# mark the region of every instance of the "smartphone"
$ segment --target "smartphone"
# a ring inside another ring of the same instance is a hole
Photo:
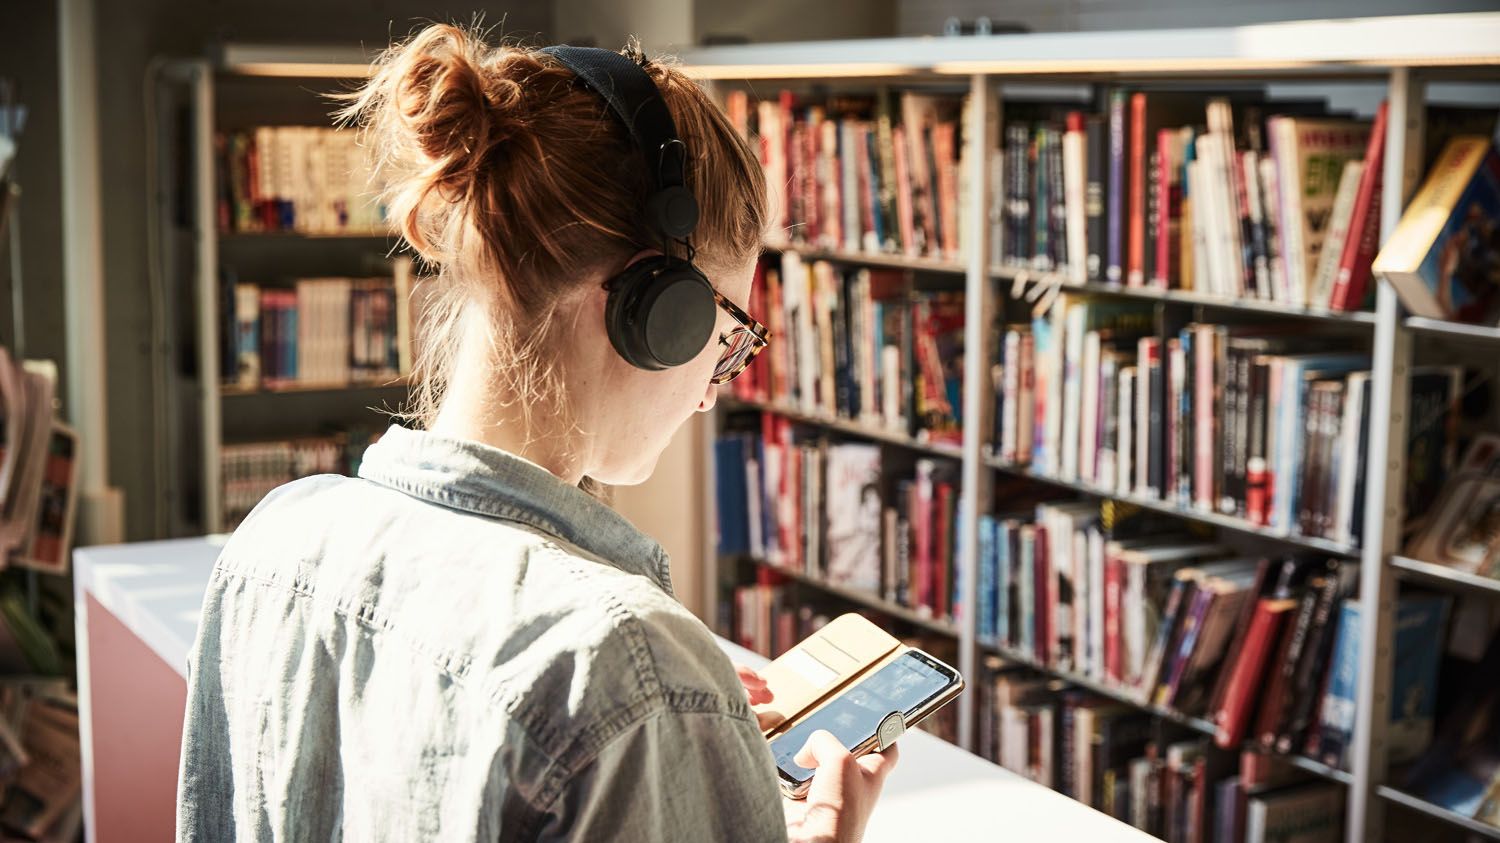
[[[884,720],[893,712],[901,712],[906,729],[912,727],[958,695],[964,687],[963,679],[955,669],[922,651],[911,648],[823,704],[793,727],[771,739],[770,746],[777,763],[781,788],[790,796],[801,799],[805,796],[815,771],[798,765],[793,759],[812,733],[820,729],[830,731],[856,758],[875,749],[879,743],[877,732]]]

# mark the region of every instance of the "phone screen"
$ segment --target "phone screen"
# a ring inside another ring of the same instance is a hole
[[[792,759],[815,730],[828,730],[850,751],[875,733],[881,722],[889,713],[898,710],[909,718],[929,701],[957,681],[957,677],[916,651],[908,651],[829,702],[791,729],[773,739],[770,744],[779,769],[799,783],[811,778],[813,771],[796,764]]]

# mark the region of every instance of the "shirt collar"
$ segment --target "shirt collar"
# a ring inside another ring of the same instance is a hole
[[[627,572],[646,576],[667,593],[672,594],[668,555],[655,540],[638,530],[623,516],[580,489],[567,483],[535,463],[482,443],[392,425],[379,441],[367,448],[357,473],[360,477],[440,505],[488,517],[521,523],[571,544]]]

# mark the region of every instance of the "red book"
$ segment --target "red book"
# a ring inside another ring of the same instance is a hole
[[[1382,199],[1382,177],[1384,144],[1388,120],[1387,103],[1383,101],[1378,108],[1371,131],[1347,236],[1340,258],[1328,306],[1335,311],[1357,310],[1362,302],[1371,272],[1371,264],[1380,244],[1380,222]]]
[[[1188,93],[1154,92],[1149,94],[1138,92],[1131,95],[1130,104],[1127,195],[1126,212],[1127,223],[1125,257],[1127,286],[1138,287],[1145,285],[1145,254],[1147,248],[1155,248],[1155,243],[1146,244],[1147,213],[1146,208],[1148,143],[1158,143],[1160,129],[1193,124],[1202,120],[1203,102],[1201,95]],[[1160,206],[1160,212],[1166,214],[1168,206]],[[1163,177],[1164,184],[1170,180]]]
[[[1106,551],[1104,563],[1105,580],[1104,619],[1104,668],[1106,676],[1110,683],[1118,684],[1122,682],[1121,659],[1120,615],[1123,571],[1123,564],[1117,556]]]
[[[1128,183],[1129,187],[1127,250],[1127,287],[1140,287],[1144,285],[1145,217],[1145,203],[1147,155],[1145,151],[1146,139],[1146,94],[1138,92],[1131,96],[1129,171]]]
[[[908,142],[904,126],[897,126],[892,129],[895,171],[898,227],[902,252],[910,257],[919,257],[916,242],[912,187],[907,148]]]
[[[1158,167],[1160,172],[1157,181],[1157,200],[1159,219],[1156,240],[1152,282],[1160,289],[1167,289],[1172,286],[1176,274],[1171,259],[1178,254],[1177,235],[1180,230],[1180,187],[1174,192],[1174,174],[1178,168],[1173,149],[1177,131],[1172,129],[1160,129],[1157,134]]]
[[[949,568],[952,556],[950,539],[952,527],[951,518],[954,489],[950,482],[937,483],[935,497],[935,522],[937,529],[932,570],[933,579],[931,608],[935,617],[943,618],[951,615],[951,596],[949,584]]]
[[[1225,688],[1220,707],[1214,714],[1216,744],[1222,748],[1233,749],[1241,745],[1249,727],[1255,703],[1263,694],[1261,685],[1267,662],[1282,637],[1281,632],[1286,620],[1299,602],[1294,599],[1263,599],[1258,601],[1238,657],[1231,667],[1231,676]]]
[[[912,515],[912,526],[916,546],[915,559],[916,571],[912,581],[915,585],[915,593],[912,597],[913,608],[934,607],[933,583],[934,513],[935,493],[931,463],[918,463],[915,487],[917,498],[917,504]]]

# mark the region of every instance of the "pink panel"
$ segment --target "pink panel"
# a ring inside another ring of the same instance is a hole
[[[87,598],[88,639],[93,736],[95,829],[94,842],[172,841],[175,828],[175,796],[186,695],[185,679],[89,594]]]

